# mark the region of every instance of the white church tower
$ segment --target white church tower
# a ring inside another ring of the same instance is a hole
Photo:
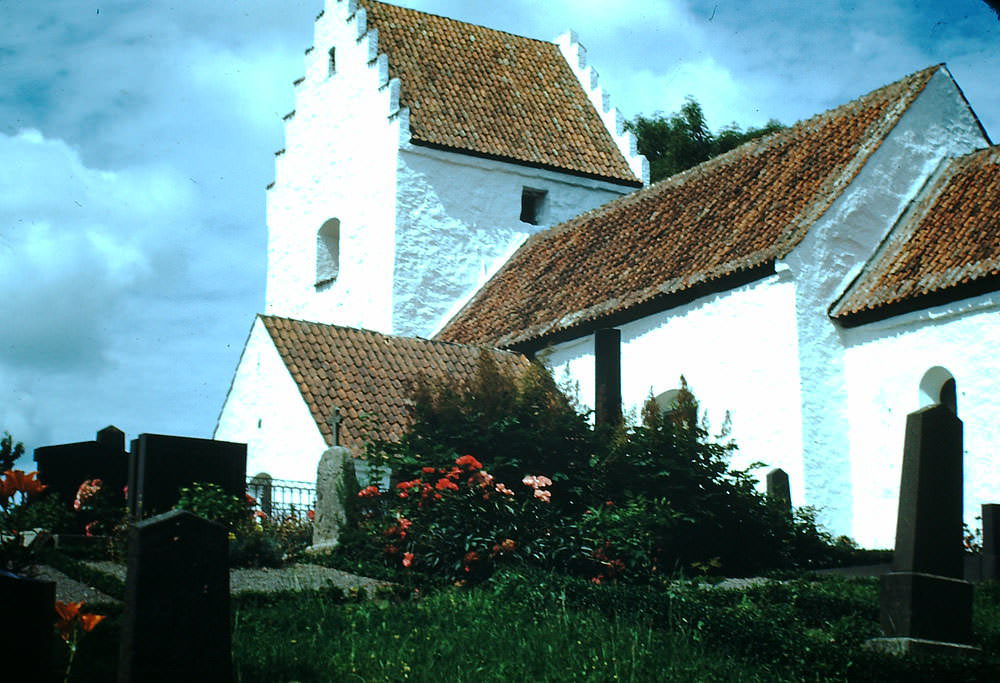
[[[267,195],[268,255],[266,313],[322,323],[360,327],[393,334],[431,336],[532,233],[570,218],[648,183],[648,164],[597,82],[597,73],[586,65],[585,51],[570,32],[552,44],[371,0],[329,0],[315,22],[314,46],[305,51],[305,76],[295,82],[295,110],[286,115],[286,148],[277,152],[275,180]]]

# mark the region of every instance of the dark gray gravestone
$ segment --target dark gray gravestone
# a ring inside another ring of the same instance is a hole
[[[1000,504],[984,504],[981,506],[982,528],[983,532],[981,558],[981,580],[1000,580],[1000,529]]]
[[[214,483],[230,494],[242,497],[246,490],[246,444],[195,438],[148,434],[142,434],[132,441],[128,472],[129,478],[128,507],[133,516],[138,519],[170,509],[177,502],[179,489],[197,482]]]
[[[595,422],[597,426],[618,424],[622,418],[621,393],[621,331],[617,329],[601,329],[594,332],[595,356]]]
[[[119,662],[119,682],[160,681],[232,681],[228,551],[228,535],[223,527],[184,510],[176,510],[139,522],[129,530],[128,569]]]
[[[5,627],[0,630],[0,658],[5,675],[10,675],[12,680],[34,683],[51,681],[49,670],[55,619],[55,583],[19,576],[0,569],[0,599]]]
[[[773,468],[766,476],[766,491],[767,497],[781,503],[784,508],[791,510],[791,501],[789,477],[785,471],[780,468]]]
[[[34,459],[37,464],[39,480],[57,494],[67,504],[73,501],[79,486],[83,481],[96,478],[102,480],[105,488],[114,495],[120,495],[127,481],[128,458],[124,448],[125,441],[123,432],[112,425],[97,432],[95,441],[40,447],[35,449]]]
[[[963,580],[962,510],[963,488],[963,446],[962,423],[950,407],[938,404],[908,415],[905,436],[893,571],[880,578],[881,625],[886,637],[871,642],[875,648],[898,652],[955,653],[974,650],[966,645],[971,640],[972,584]]]

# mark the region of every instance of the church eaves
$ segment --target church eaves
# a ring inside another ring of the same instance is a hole
[[[368,27],[378,30],[378,49],[388,55],[389,77],[400,79],[400,106],[408,108],[411,143],[462,152],[641,187],[641,179],[636,177],[557,45],[372,0],[358,0],[359,6],[366,11]]]
[[[1000,290],[1000,147],[991,147],[947,162],[943,171],[893,230],[883,246],[840,300],[832,307],[831,315],[844,325],[850,326],[987,292]]]
[[[531,237],[438,334],[438,339],[509,347],[532,346],[544,338],[566,335],[613,316],[670,301],[682,295],[758,274],[792,250],[850,183],[941,66],[933,66],[887,85],[847,104],[760,139]]]
[[[336,407],[340,415],[339,444],[360,451],[368,441],[398,439],[410,423],[411,389],[422,378],[432,381],[444,379],[457,386],[472,379],[477,371],[480,355],[489,353],[501,373],[517,376],[529,366],[529,361],[520,354],[472,346],[390,335],[367,330],[304,321],[274,316],[260,315],[261,319],[327,443],[332,445],[331,415]]]

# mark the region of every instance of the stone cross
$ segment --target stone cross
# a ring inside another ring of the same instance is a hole
[[[870,641],[873,647],[886,651],[940,653],[970,651],[973,586],[962,579],[963,573],[963,423],[948,406],[937,404],[911,413],[907,418],[904,446],[893,571],[881,578],[880,592],[881,624],[886,637]]]
[[[353,462],[349,450],[337,445],[326,450],[321,457],[317,471],[316,494],[316,506],[313,527],[313,542],[309,552],[323,552],[335,548],[339,541],[339,532],[346,522],[345,502],[348,491],[348,480],[353,472]]]
[[[183,510],[175,510],[134,524],[129,530],[127,579],[119,659],[119,682],[184,681],[232,681],[228,547],[228,534],[222,526]]]
[[[791,502],[789,478],[786,472],[780,468],[773,468],[766,476],[766,494],[768,498],[781,503],[784,509],[791,510]]]
[[[334,407],[328,420],[328,423],[332,431],[332,442],[333,446],[340,446],[340,441],[339,426],[342,420],[338,408]]]

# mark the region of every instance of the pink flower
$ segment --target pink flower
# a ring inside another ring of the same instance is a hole
[[[546,503],[550,502],[551,498],[551,492],[547,490],[541,489],[536,489],[534,492],[534,497],[539,499]]]
[[[505,495],[509,496],[513,496],[516,494],[504,484],[502,482],[495,485],[495,489],[499,492]]]
[[[493,477],[485,470],[479,470],[472,475],[468,480],[469,485],[477,485],[483,487],[489,486],[493,481]]]
[[[402,565],[408,568],[412,566],[414,555],[411,551],[403,554]]]

